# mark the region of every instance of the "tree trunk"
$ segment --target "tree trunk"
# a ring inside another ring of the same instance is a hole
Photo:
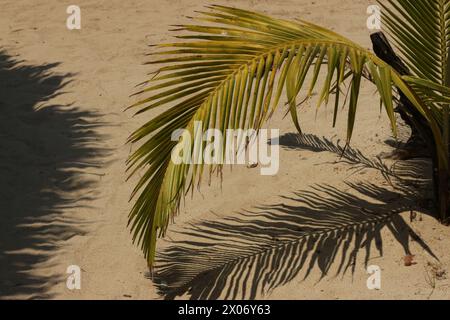
[[[442,169],[439,173],[439,181],[438,185],[439,189],[439,204],[440,218],[443,223],[447,225],[450,223],[450,219],[449,221],[450,216],[449,211],[448,213],[450,207],[449,190],[449,182],[448,171]]]
[[[400,97],[396,110],[405,122],[411,129],[411,137],[408,141],[407,145],[412,148],[427,148],[431,156],[433,169],[433,192],[435,201],[441,222],[446,224],[449,222],[450,214],[449,170],[439,168],[437,150],[433,134],[426,120],[415,108],[402,92],[398,89]],[[410,75],[410,71],[407,67],[395,53],[388,40],[382,32],[378,32],[371,35],[372,42],[374,51],[377,56],[391,66],[401,75]]]

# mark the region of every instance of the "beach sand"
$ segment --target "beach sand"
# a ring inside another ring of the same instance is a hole
[[[66,27],[68,2],[55,0],[2,0],[0,12],[0,243],[0,298],[125,299],[200,298],[323,299],[444,299],[450,298],[450,281],[446,273],[450,266],[450,232],[427,213],[411,213],[410,208],[417,200],[392,187],[378,168],[370,168],[380,154],[393,149],[386,141],[393,141],[387,117],[380,110],[375,88],[366,82],[362,91],[352,147],[362,155],[344,162],[331,146],[345,139],[345,112],[341,112],[336,129],[332,127],[332,105],[316,110],[314,99],[301,108],[300,117],[303,128],[309,139],[300,141],[283,105],[266,126],[281,131],[280,172],[274,176],[260,176],[258,168],[237,167],[224,169],[224,182],[213,178],[211,186],[204,183],[200,191],[186,198],[174,225],[170,226],[168,236],[158,244],[158,251],[171,267],[165,274],[157,273],[152,281],[142,252],[132,244],[127,222],[130,207],[129,197],[137,177],[127,181],[125,160],[135,147],[126,144],[127,137],[155,112],[136,117],[123,109],[136,100],[128,97],[153,69],[146,64],[149,45],[170,40],[170,25],[183,23],[209,2],[197,0],[77,0],[75,4],[81,7],[82,29],[70,31]],[[281,18],[301,18],[333,29],[370,48],[370,38],[366,23],[369,0],[242,0],[219,3],[259,11]],[[68,290],[66,268],[71,265],[81,266],[81,290]],[[381,269],[381,290],[369,290],[367,268],[372,264]],[[413,254],[415,265],[405,266],[404,258]],[[227,269],[218,262],[221,255],[229,258]],[[345,226],[328,234],[322,231],[338,225]],[[252,268],[268,271],[258,278]],[[197,272],[192,280],[186,275],[190,268]],[[416,172],[418,162],[406,163]],[[263,258],[276,254],[272,264]],[[245,248],[256,255],[242,256]],[[384,160],[389,168],[393,161]]]

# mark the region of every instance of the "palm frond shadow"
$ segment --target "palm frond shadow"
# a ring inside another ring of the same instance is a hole
[[[85,172],[94,172],[103,165],[103,159],[110,151],[100,145],[99,141],[107,137],[97,134],[96,129],[104,124],[96,112],[84,111],[75,105],[54,105],[51,100],[61,94],[74,75],[69,73],[58,73],[54,71],[59,63],[50,63],[39,65],[30,64],[0,49],[0,165],[0,298],[28,297],[33,298],[52,298],[47,289],[64,281],[65,269],[57,274],[37,275],[34,270],[39,266],[53,264],[52,260],[63,242],[75,236],[81,236],[86,233],[87,223],[84,218],[77,219],[63,215],[73,208],[84,206],[86,202],[96,197],[94,186],[100,180],[98,176]]]
[[[336,154],[338,162],[348,163],[350,170],[354,173],[364,169],[371,169],[376,170],[392,185],[406,193],[419,198],[423,197],[423,191],[430,186],[431,182],[430,178],[432,169],[430,159],[424,158],[419,158],[410,160],[394,161],[393,165],[388,165],[378,156],[372,159],[364,155],[361,151],[350,146],[346,146],[338,140],[334,141],[329,139],[311,134],[303,134],[289,133],[280,137],[279,144],[285,148],[291,150],[306,150],[314,152],[328,152]]]
[[[434,256],[432,251],[408,225],[399,214],[406,211],[419,209],[415,198],[390,187],[381,187],[371,183],[346,183],[348,191],[344,191],[329,185],[314,185],[310,190],[297,192],[289,196],[282,196],[280,203],[259,206],[216,221],[200,221],[189,225],[176,233],[177,238],[190,240],[170,241],[167,246],[158,256],[157,263],[153,278],[162,296],[168,300],[187,294],[192,299],[255,299],[260,295],[264,295],[298,277],[307,279],[315,268],[319,268],[321,276],[319,280],[326,276],[336,276],[355,271],[357,258],[361,250],[365,252],[364,259],[366,265],[373,254],[372,249],[375,248],[379,255],[383,255],[383,240],[380,232],[387,227],[407,254],[411,253],[409,244],[412,239],[420,244],[430,255]],[[408,164],[403,169],[405,173],[416,175],[418,171],[414,164]],[[354,156],[358,158],[363,155],[355,151]]]

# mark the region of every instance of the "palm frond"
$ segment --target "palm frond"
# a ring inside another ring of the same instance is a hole
[[[448,51],[450,43],[450,2],[446,0],[392,0],[384,1],[378,0],[378,2],[383,9],[383,22],[401,52],[405,62],[414,75],[420,78],[429,80],[441,85],[446,85],[450,75],[448,61]]]
[[[396,129],[393,104],[393,84],[403,92],[417,109],[429,121],[438,145],[442,145],[441,133],[429,108],[392,68],[372,53],[346,38],[331,31],[304,21],[292,22],[244,10],[221,6],[212,6],[208,12],[202,12],[199,19],[207,25],[177,25],[177,31],[187,31],[189,35],[180,35],[181,42],[159,45],[159,50],[151,55],[163,55],[148,64],[164,64],[155,72],[156,76],[146,82],[147,87],[138,93],[147,96],[131,106],[138,109],[137,114],[160,107],[168,109],[149,121],[131,135],[129,142],[141,144],[130,157],[127,163],[132,174],[141,168],[146,170],[133,191],[132,198],[138,197],[129,216],[134,241],[140,244],[151,267],[155,256],[156,237],[164,235],[169,222],[179,211],[180,200],[188,190],[200,182],[204,172],[221,171],[221,162],[213,165],[195,164],[174,164],[171,160],[171,152],[188,140],[195,147],[190,155],[193,159],[204,151],[205,145],[201,138],[201,133],[209,129],[218,129],[224,132],[228,129],[259,129],[277,108],[282,92],[286,88],[289,110],[296,125],[300,129],[296,112],[296,98],[304,87],[310,93],[314,90],[320,91],[319,104],[328,103],[334,81],[337,94],[345,79],[349,78],[349,91],[347,144],[352,137],[362,76],[367,72],[376,86],[395,133]],[[191,134],[189,139],[187,134],[179,141],[171,141],[172,132],[180,128]],[[319,88],[318,76],[323,70],[325,79]],[[339,104],[339,94],[335,95],[335,109]],[[193,131],[199,121],[202,130]],[[226,156],[222,147],[221,158]],[[308,73],[312,79],[306,83]],[[325,61],[328,67],[322,68]],[[441,158],[446,160],[442,151]]]

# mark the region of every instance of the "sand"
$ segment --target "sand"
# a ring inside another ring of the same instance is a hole
[[[170,25],[182,23],[208,2],[197,0],[78,0],[82,15],[82,29],[70,31],[65,26],[67,2],[61,1],[2,0],[0,14],[0,174],[0,298],[117,299],[208,298],[311,299],[448,299],[450,295],[449,229],[442,226],[427,212],[410,213],[418,199],[390,185],[374,163],[379,153],[391,151],[391,134],[386,116],[380,112],[374,88],[367,83],[363,89],[352,147],[362,155],[338,162],[335,143],[345,137],[345,117],[343,112],[336,129],[331,127],[332,107],[321,108],[316,116],[314,100],[304,106],[300,113],[302,125],[309,138],[300,141],[282,107],[266,127],[281,129],[280,172],[275,176],[261,176],[257,168],[225,168],[223,184],[217,179],[187,199],[167,238],[159,242],[160,265],[165,261],[169,269],[159,269],[152,281],[141,251],[133,245],[126,224],[131,205],[128,201],[135,179],[126,183],[125,160],[134,147],[126,144],[127,136],[154,113],[135,118],[123,108],[136,100],[128,97],[152,69],[142,64],[147,61],[148,45],[168,40]],[[277,17],[306,19],[331,28],[366,46],[370,46],[369,32],[366,27],[366,8],[372,1],[356,0],[245,0],[220,3],[261,11]],[[66,288],[66,268],[77,264],[81,269],[81,291]],[[369,290],[366,286],[368,265],[377,265],[381,271],[381,290]],[[396,169],[408,166],[418,176],[425,163],[416,161],[396,164]],[[414,254],[414,265],[405,266],[404,257]],[[217,260],[227,256],[228,269]],[[185,272],[190,269],[197,271],[192,279]],[[330,234],[323,231],[342,226]],[[386,166],[391,167],[393,162],[385,159]],[[269,264],[266,257],[275,257]],[[345,227],[352,222],[355,228]]]

